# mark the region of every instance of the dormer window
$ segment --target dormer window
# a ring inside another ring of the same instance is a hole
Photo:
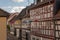
[[[41,2],[43,2],[43,0],[34,0],[34,3],[37,4]]]
[[[43,2],[43,0],[40,1]]]
[[[40,1],[41,3],[41,0],[37,0],[37,5]]]
[[[43,2],[43,0],[37,0],[37,2]]]
[[[37,3],[41,1],[39,0],[37,0]]]

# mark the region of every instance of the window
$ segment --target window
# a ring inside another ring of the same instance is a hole
[[[56,33],[56,37],[59,37],[58,32],[57,30]]]
[[[41,34],[45,34],[43,32],[43,28],[41,31]]]
[[[45,9],[45,14],[47,11],[47,6],[45,6],[44,11]]]
[[[46,35],[50,34],[49,33],[48,29],[47,31],[46,29]]]
[[[37,28],[39,28],[40,24],[41,23],[37,22]]]
[[[56,29],[60,30],[60,21],[58,21],[55,23],[59,25],[56,25]]]
[[[60,30],[60,25],[58,25],[58,30]]]
[[[44,8],[45,8],[44,6],[42,11],[45,12]]]
[[[44,22],[44,26],[46,26],[46,22]]]
[[[60,36],[60,21],[56,21],[56,25],[57,23],[56,28],[56,39],[59,40]]]
[[[35,16],[35,19],[38,19],[36,20],[40,19],[40,16]]]
[[[54,31],[53,30],[49,30],[49,34],[50,36],[54,36]]]
[[[41,13],[41,8],[39,8],[39,13]]]
[[[32,16],[32,11],[30,11],[30,16]]]
[[[51,29],[55,28],[53,27],[55,26],[51,24]]]
[[[40,39],[35,39],[38,40]]]
[[[44,29],[44,34],[46,34],[46,31]]]
[[[56,40],[60,40],[58,39],[56,38]]]
[[[50,22],[48,22],[50,21],[46,22],[46,29],[49,29],[50,25]]]
[[[58,30],[58,26],[56,24],[56,30]]]
[[[42,13],[42,8],[40,8],[40,13]]]
[[[41,26],[42,23],[40,21],[40,29],[42,25]]]
[[[58,35],[59,35],[60,38],[60,30]]]
[[[60,24],[60,21],[57,21],[56,24]]]
[[[42,19],[42,13],[40,16],[40,19]]]
[[[44,17],[47,18],[47,14],[44,14]]]
[[[48,6],[46,6],[46,10],[48,13]]]
[[[50,12],[50,5],[48,5],[48,12]]]
[[[43,0],[40,1],[43,2]]]
[[[30,17],[32,21],[34,19],[31,15]]]
[[[34,16],[36,16],[36,8],[34,11]]]
[[[51,17],[51,13],[48,13],[48,18]]]
[[[32,40],[35,40],[35,38],[32,38]]]
[[[39,2],[41,2],[41,0],[36,0],[38,5]]]
[[[53,7],[51,5],[51,11],[53,11]]]
[[[49,13],[51,14],[51,17],[53,17],[53,12]]]
[[[53,5],[50,5],[51,11],[53,11]]]
[[[53,31],[54,26],[50,26],[54,24],[53,23],[52,21],[43,21],[39,22],[35,22],[37,23],[35,25],[38,27],[34,30],[36,34],[37,31],[37,35],[38,34],[42,35],[40,34],[44,35],[47,35],[49,37],[50,36],[54,36],[54,29]],[[47,38],[44,38],[42,37],[43,40],[51,40]],[[40,39],[36,39],[34,40],[38,40]],[[35,27],[35,26],[34,25],[34,27]],[[37,29],[37,30],[36,31],[36,29]],[[59,35],[59,34],[58,33],[58,35]]]

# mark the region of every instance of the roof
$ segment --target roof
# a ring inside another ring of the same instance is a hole
[[[55,0],[54,9],[54,15],[56,15],[60,9],[60,0]]]
[[[55,19],[60,19],[60,9],[56,15],[55,14]]]
[[[26,13],[26,8],[24,9],[20,12],[19,17],[22,18]]]
[[[28,9],[32,9],[36,8],[40,6],[40,8],[43,4],[44,7],[44,4],[48,4],[48,2],[54,2],[54,0],[47,0],[42,2],[41,2],[37,4],[34,4],[34,3],[28,7],[30,8]]]
[[[10,14],[8,21],[10,21],[15,20],[19,13],[14,13],[12,14],[11,12],[11,16]]]
[[[8,17],[10,14],[7,12],[1,9],[0,10],[0,17]]]
[[[29,12],[28,9],[29,7],[27,5],[27,7],[23,9],[17,17],[20,19],[22,18],[29,17],[31,15],[27,12]]]
[[[18,16],[17,15],[17,19],[20,19],[25,17],[29,17],[30,16],[29,13],[26,13],[30,11],[29,10],[37,7],[44,4],[50,2],[48,1],[52,1],[53,0],[48,0],[44,2],[42,2],[36,5],[32,4],[33,5],[28,6],[22,10]]]

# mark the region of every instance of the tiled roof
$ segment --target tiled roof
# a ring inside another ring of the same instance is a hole
[[[23,9],[17,17],[20,19],[21,18],[29,17],[28,8],[29,7],[27,7]]]
[[[42,2],[36,5],[32,4],[33,5],[28,6],[21,11],[19,15],[18,15],[16,19],[19,19],[25,17],[23,16],[27,17],[29,17],[25,15],[27,14],[28,15],[30,14],[26,12],[30,11],[28,10],[36,7],[37,7],[44,4],[49,2],[54,0],[48,0],[44,2]]]
[[[7,12],[1,9],[0,10],[0,16],[3,17],[8,17],[10,14]]]
[[[8,20],[8,21],[15,20],[19,13],[15,13],[11,14]]]
[[[47,1],[40,2],[37,4],[33,4],[29,6],[29,9],[37,8],[38,6],[42,7],[40,6],[43,5],[49,2],[54,2],[54,0],[45,0]]]

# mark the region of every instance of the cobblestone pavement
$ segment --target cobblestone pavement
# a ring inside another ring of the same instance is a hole
[[[13,35],[9,33],[8,34],[7,40],[18,40],[18,38]]]

